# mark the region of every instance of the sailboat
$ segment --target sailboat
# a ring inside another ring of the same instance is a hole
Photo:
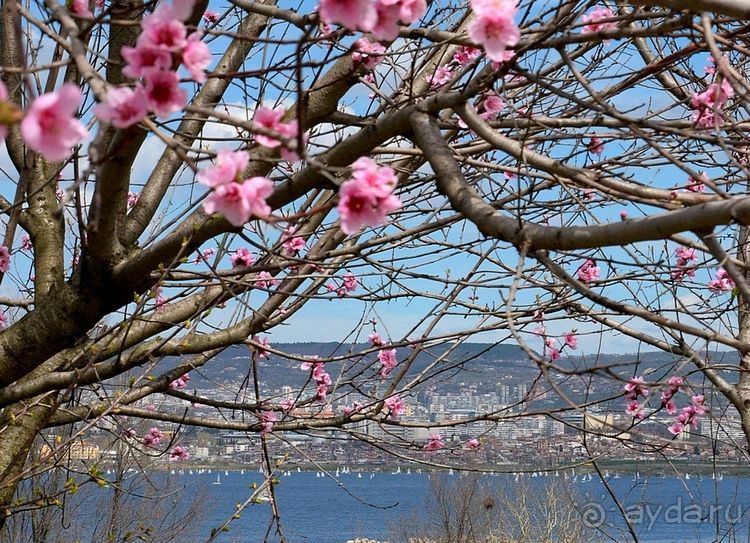
[[[221,483],[220,475],[221,474],[217,473],[217,480],[212,483],[212,484],[216,485],[220,485]]]

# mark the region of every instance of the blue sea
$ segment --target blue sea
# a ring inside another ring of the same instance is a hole
[[[725,476],[666,477],[655,475],[641,477],[633,474],[610,475],[605,486],[595,475],[555,472],[548,474],[524,474],[482,475],[478,480],[487,488],[497,488],[509,497],[515,493],[542,494],[550,485],[576,502],[576,508],[596,537],[588,541],[634,541],[622,512],[640,541],[647,543],[688,542],[750,542],[750,478]],[[426,517],[436,476],[446,485],[460,484],[465,475],[441,473],[354,472],[325,475],[320,473],[291,471],[281,476],[275,490],[284,536],[289,543],[341,543],[359,537],[398,543],[391,530],[395,524]],[[163,489],[161,505],[180,496],[177,510],[185,512],[186,500],[195,499],[196,515],[190,514],[178,539],[183,543],[207,542],[213,528],[220,527],[237,512],[237,505],[246,501],[253,493],[253,484],[262,482],[261,474],[251,471],[185,471],[181,474],[154,473],[149,482],[152,489]],[[266,501],[248,506],[213,540],[220,543],[280,541],[272,520],[271,505]],[[88,497],[96,496],[97,503],[105,505],[114,489],[93,487],[81,492]],[[153,508],[154,518],[168,514],[162,509]],[[77,536],[86,541],[79,524]],[[610,492],[619,499],[619,507],[610,496]],[[476,478],[467,482],[475,485]]]

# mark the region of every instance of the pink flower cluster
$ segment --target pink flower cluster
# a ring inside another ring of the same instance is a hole
[[[610,30],[617,28],[617,23],[611,21],[609,22],[602,22],[602,21],[616,17],[614,13],[609,7],[597,7],[589,13],[583,16],[582,20],[585,24],[582,29],[582,33],[589,33],[600,32]]]
[[[426,11],[426,0],[320,0],[318,11],[322,22],[330,24],[339,24],[352,31],[360,30],[366,32],[370,32],[379,40],[394,41],[399,35],[399,22],[408,25],[418,21]]]
[[[428,82],[431,88],[438,88],[443,86],[449,82],[453,76],[453,72],[451,66],[441,66],[437,68],[432,74],[425,76],[426,81]]]
[[[0,246],[0,272],[7,273],[9,270],[11,258],[10,252],[7,246]]]
[[[94,14],[90,10],[88,0],[66,0],[66,6],[72,15],[79,18],[84,19],[94,19]]]
[[[717,271],[715,278],[710,281],[708,285],[709,291],[715,294],[732,291],[735,287],[735,283],[726,270],[722,268]]]
[[[289,227],[282,233],[282,248],[290,255],[296,255],[305,248],[305,242],[304,238],[294,235],[296,231],[296,227]]]
[[[170,383],[169,388],[174,390],[185,389],[190,381],[190,377],[187,373],[182,376],[178,378]]]
[[[625,412],[636,419],[644,419],[646,414],[642,406],[638,400],[639,396],[647,397],[650,391],[645,385],[644,378],[638,376],[630,379],[628,383],[624,385],[625,394],[629,401],[628,401]]]
[[[705,192],[706,185],[704,183],[709,177],[704,173],[700,173],[698,178],[690,177],[688,182],[687,189],[688,191],[696,193],[701,193]]]
[[[516,0],[471,0],[470,4],[475,16],[470,25],[468,31],[469,36],[472,41],[483,46],[486,54],[489,59],[496,62],[505,62],[507,59],[505,55],[506,50],[515,46],[520,40],[520,31],[514,20],[517,10]]]
[[[668,381],[668,385],[666,389],[661,392],[661,397],[662,405],[669,414],[675,414],[677,410],[673,397],[677,394],[684,383],[683,377],[673,376]]]
[[[352,164],[352,177],[341,185],[339,192],[339,202],[337,208],[341,217],[341,228],[345,234],[354,234],[363,226],[374,226],[384,223],[387,214],[400,208],[402,204],[400,200],[392,193],[397,184],[397,178],[393,170],[386,166],[380,166],[370,158],[362,157]]]
[[[251,216],[266,217],[272,212],[265,200],[273,193],[273,183],[265,177],[253,177],[242,181],[242,174],[249,162],[249,155],[243,151],[220,150],[218,154],[216,164],[201,171],[197,177],[199,181],[213,189],[212,193],[203,201],[203,208],[207,214],[221,213],[230,224],[239,227],[249,221]]]
[[[672,279],[676,281],[680,281],[686,276],[693,278],[695,275],[695,269],[689,264],[692,262],[697,260],[695,249],[686,247],[679,247],[676,251],[676,267],[670,273]]]
[[[588,284],[599,279],[600,277],[600,268],[596,265],[594,260],[588,259],[584,263],[577,271],[577,278],[584,283]]]
[[[693,395],[691,399],[691,404],[683,407],[680,413],[675,419],[673,424],[668,427],[668,431],[674,435],[678,435],[684,431],[687,427],[697,427],[700,416],[704,415],[708,409],[703,395]]]
[[[425,444],[423,448],[430,451],[438,450],[444,448],[445,445],[440,434],[431,434],[428,443]]]
[[[29,148],[40,153],[46,159],[52,161],[62,161],[70,155],[71,148],[82,142],[88,134],[87,128],[75,117],[82,100],[81,90],[74,84],[66,83],[57,91],[42,95],[34,100],[26,112],[21,123],[21,134],[24,141]]]
[[[272,431],[275,422],[277,422],[277,414],[273,411],[263,411],[261,414],[261,435],[266,435]]]
[[[348,406],[344,407],[343,412],[344,416],[348,417],[355,413],[360,413],[364,406],[361,402],[355,400],[352,406]]]
[[[465,66],[472,62],[482,54],[480,49],[468,46],[462,46],[453,56],[453,61],[460,66]]]
[[[137,40],[135,47],[123,47],[121,52],[126,64],[122,73],[130,78],[143,80],[143,85],[137,82],[133,88],[124,87],[109,89],[105,103],[98,104],[94,111],[97,117],[119,128],[125,128],[140,122],[150,111],[160,117],[167,117],[183,108],[187,101],[187,93],[179,86],[180,78],[171,68],[179,60],[189,72],[192,79],[199,83],[206,82],[205,70],[213,59],[208,46],[201,40],[202,34],[197,31],[188,35],[183,21],[192,11],[192,2],[176,2],[172,5],[160,4],[155,12],[144,17],[142,23],[142,31]]]
[[[288,122],[281,122],[286,110],[281,106],[274,109],[263,107],[259,107],[255,112],[253,119],[254,124],[289,140],[297,139],[299,130],[298,121],[294,119]],[[254,137],[256,142],[265,147],[273,149],[280,147],[280,154],[285,160],[293,162],[299,158],[297,153],[283,145],[281,141],[270,136],[257,133]]]
[[[169,461],[185,461],[189,459],[189,453],[186,449],[181,446],[175,446],[171,451],[169,457]]]
[[[389,397],[384,400],[385,405],[388,411],[388,416],[395,418],[400,416],[405,413],[405,405],[397,394]]]
[[[255,336],[251,339],[255,344],[253,347],[259,359],[268,359],[269,351],[265,348],[270,347],[270,340],[266,337],[261,337]]]
[[[252,266],[255,261],[254,255],[246,248],[242,247],[237,249],[230,259],[233,268],[243,268]]]
[[[382,346],[384,343],[381,337],[377,331],[373,331],[370,335],[369,333],[368,340],[375,346]]]
[[[158,428],[154,427],[149,429],[142,439],[143,444],[148,447],[152,447],[159,444],[164,435]]]
[[[268,271],[262,271],[258,273],[254,283],[258,288],[265,289],[269,289],[279,284],[279,281],[272,276]]]
[[[604,148],[603,142],[600,138],[596,137],[592,137],[587,144],[587,150],[591,153],[598,155],[603,154]]]
[[[366,38],[361,38],[354,43],[354,51],[352,54],[352,59],[354,63],[363,65],[366,69],[371,70],[377,66],[381,62],[386,49],[383,45],[377,42],[371,42]]]
[[[381,368],[379,373],[381,378],[387,378],[390,374],[393,369],[397,366],[398,362],[396,349],[384,349],[378,352],[378,358],[381,365]]]
[[[311,370],[311,377],[316,383],[317,401],[323,403],[326,401],[328,390],[328,386],[332,385],[332,380],[329,374],[326,372],[324,363],[316,359],[311,359],[310,361],[302,363],[300,367],[303,370]]]
[[[716,127],[720,127],[724,125],[724,119],[721,113],[721,109],[734,94],[734,90],[728,81],[725,78],[720,84],[714,83],[710,84],[703,93],[694,93],[691,99],[691,107],[693,111],[692,117],[696,127],[702,129],[708,129]]]

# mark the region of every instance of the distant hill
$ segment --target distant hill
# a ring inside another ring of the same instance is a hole
[[[539,374],[539,369],[519,346],[507,344],[464,343],[457,346],[450,342],[428,347],[421,351],[412,365],[409,374],[413,376],[428,370],[431,384],[446,392],[457,392],[470,387],[478,393],[494,391],[499,383],[513,387],[518,384],[531,384]],[[307,381],[310,373],[300,370],[300,361],[293,358],[317,356],[324,358],[339,357],[367,350],[371,346],[363,344],[342,344],[331,342],[302,342],[272,345],[275,350],[287,353],[291,358],[270,354],[268,358],[259,361],[259,376],[263,386],[275,389],[285,386],[298,387]],[[661,379],[673,372],[675,366],[684,365],[683,373],[694,369],[690,363],[668,353],[660,352],[647,352],[638,354],[586,356],[565,356],[556,363],[567,370],[584,371],[607,366],[624,379],[634,374],[645,375],[651,380]],[[205,389],[224,384],[241,382],[251,374],[251,353],[247,347],[232,347],[220,354],[203,369],[191,372],[191,388]],[[362,371],[372,373],[378,355],[373,352],[361,357],[355,357],[345,362],[332,362],[327,364],[327,371],[335,378],[342,374],[346,377]],[[569,377],[565,389],[581,392],[590,375]],[[598,390],[600,394],[608,394],[621,385],[606,378],[605,387]],[[735,353],[718,353],[716,361],[734,362]],[[403,361],[411,354],[411,348],[398,348],[397,353],[398,360]]]

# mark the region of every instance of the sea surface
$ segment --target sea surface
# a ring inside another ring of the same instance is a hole
[[[576,509],[596,536],[595,541],[632,541],[631,528],[644,543],[691,542],[750,542],[750,478],[727,476],[642,476],[631,474],[608,474],[607,487],[593,474],[568,472],[555,473],[484,475],[479,479],[486,488],[496,488],[506,496],[528,497],[536,494],[542,496],[550,488],[576,502]],[[283,472],[275,490],[285,538],[289,543],[341,543],[359,537],[397,543],[391,531],[394,525],[416,518],[428,519],[429,497],[434,491],[434,478],[441,478],[444,490],[477,483],[461,474],[411,472],[354,472],[325,474],[301,471]],[[220,527],[237,512],[237,505],[246,502],[253,492],[253,485],[262,482],[262,475],[256,471],[186,470],[151,475],[149,486],[164,489],[163,503],[182,495],[178,512],[185,514],[185,500],[194,499],[197,514],[189,513],[179,537],[180,543],[195,543],[209,541],[212,529]],[[263,501],[246,507],[213,541],[222,543],[280,541],[272,521],[271,503]],[[106,504],[114,489],[93,487],[80,491],[100,504]],[[69,541],[87,541],[87,536],[78,525],[77,537]],[[154,517],[166,515],[164,509],[155,510]],[[619,506],[610,498],[610,493],[618,497]],[[629,530],[621,510],[631,523]]]

